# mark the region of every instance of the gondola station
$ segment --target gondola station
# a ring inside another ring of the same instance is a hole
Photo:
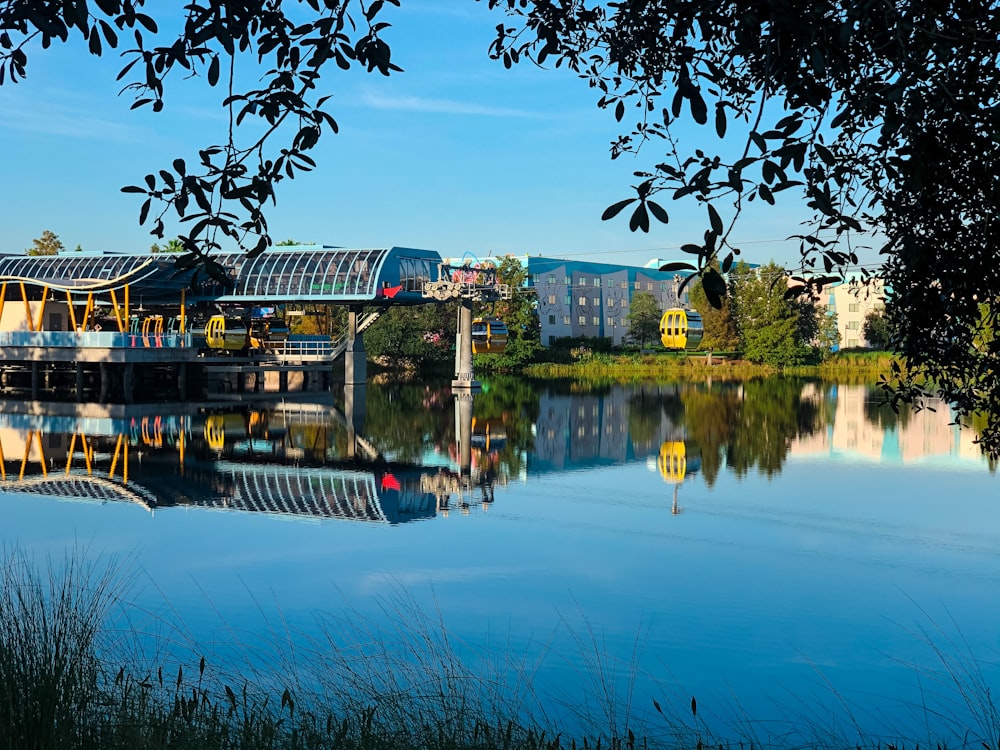
[[[509,293],[492,272],[455,273],[444,266],[438,252],[406,248],[352,249],[305,245],[273,248],[253,258],[243,253],[216,253],[211,258],[223,272],[209,275],[200,265],[178,269],[175,256],[163,254],[102,254],[74,253],[58,256],[0,255],[0,393],[33,400],[68,400],[122,403],[196,398],[207,395],[326,390],[334,379],[333,363],[344,357],[344,381],[359,385],[367,380],[362,332],[391,305],[431,303],[443,299],[473,300],[498,299]],[[338,341],[292,338],[280,309],[307,304],[343,305],[348,309],[348,332]],[[456,380],[473,383],[471,372],[460,372],[461,350],[473,346],[467,333],[468,346],[458,346]]]

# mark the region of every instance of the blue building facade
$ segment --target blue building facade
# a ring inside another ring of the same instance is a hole
[[[520,260],[527,273],[527,285],[537,294],[537,312],[541,328],[541,344],[547,346],[562,337],[609,338],[616,345],[621,344],[629,332],[629,315],[633,297],[640,292],[652,295],[662,311],[674,307],[690,307],[687,287],[680,291],[685,275],[657,270],[664,261],[654,260],[644,267],[530,256],[521,256]]]

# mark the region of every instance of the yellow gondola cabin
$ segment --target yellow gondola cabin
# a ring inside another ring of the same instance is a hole
[[[665,311],[661,318],[659,330],[663,346],[668,349],[695,349],[702,340],[704,331],[702,319],[699,313],[679,308],[672,308]]]
[[[508,336],[508,329],[505,323],[496,319],[477,319],[472,322],[471,333],[473,354],[495,354],[502,353],[506,348]]]

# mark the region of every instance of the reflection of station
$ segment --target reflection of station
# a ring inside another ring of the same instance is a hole
[[[102,403],[168,400],[228,392],[255,393],[328,389],[332,363],[342,356],[347,384],[366,383],[363,331],[389,306],[457,299],[461,311],[456,356],[456,381],[465,386],[475,385],[471,367],[472,338],[471,303],[509,297],[509,290],[497,281],[495,269],[450,269],[436,252],[403,248],[362,249],[298,246],[273,248],[253,258],[244,253],[218,252],[206,263],[177,263],[178,256],[145,254],[98,255],[79,253],[56,256],[0,256],[0,391],[34,400],[57,400],[65,394]],[[289,336],[286,322],[275,315],[282,305],[343,305],[348,311],[347,332],[339,341],[305,340]]]
[[[447,485],[432,486],[443,473],[437,469],[385,462],[369,442],[349,428],[355,417],[329,406],[316,404],[284,404],[241,412],[212,409],[196,414],[154,416],[136,411],[136,407],[49,405],[63,415],[43,415],[17,409],[18,402],[6,402],[0,410],[0,491],[103,502],[130,502],[151,509],[186,507],[268,513],[302,518],[350,520],[393,524],[432,517],[448,510]],[[457,504],[467,509],[468,499]]]
[[[506,442],[506,435],[501,425],[485,419],[478,422],[473,416],[474,393],[457,389],[454,394],[455,404],[455,427],[456,443],[451,449],[458,464],[458,471],[440,469],[437,473],[425,475],[421,478],[421,490],[435,496],[437,510],[446,515],[451,506],[451,498],[456,496],[456,506],[463,513],[468,513],[474,505],[487,510],[494,500],[494,489],[498,479],[496,451]]]

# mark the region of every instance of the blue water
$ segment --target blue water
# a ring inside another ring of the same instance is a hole
[[[692,440],[692,427],[668,408],[646,428],[636,424],[634,393],[618,388],[597,396],[554,392],[540,386],[515,418],[509,410],[504,439],[494,419],[492,464],[499,478],[492,503],[471,491],[466,509],[453,496],[447,511],[432,508],[423,521],[382,523],[219,509],[198,503],[148,508],[121,502],[76,501],[12,492],[0,495],[3,544],[59,557],[69,548],[83,548],[89,556],[119,556],[139,571],[129,597],[140,606],[139,627],[178,626],[210,661],[231,660],[242,647],[251,650],[318,638],[324,627],[348,635],[375,629],[446,630],[456,651],[474,663],[492,649],[529,672],[542,710],[571,728],[588,728],[587,715],[601,724],[611,704],[623,726],[632,714],[653,714],[654,698],[671,718],[730,737],[755,736],[780,742],[791,724],[807,733],[812,722],[855,743],[859,734],[927,740],[957,722],[962,731],[976,728],[951,679],[984,680],[996,689],[1000,668],[1000,481],[975,452],[971,435],[952,427],[940,413],[919,412],[902,425],[876,426],[855,408],[867,393],[848,386],[826,394],[827,408],[798,434],[786,435],[780,466],[756,464],[738,474],[740,437],[725,444],[722,469],[708,482],[702,470],[708,450]],[[678,452],[686,439],[687,473],[661,472],[663,450]],[[425,455],[447,463],[448,448],[427,433]],[[2,432],[9,480],[15,436]],[[455,428],[454,414],[441,413],[442,435]],[[129,469],[141,483],[144,463],[135,455]],[[381,414],[378,400],[369,400],[368,418]]]

